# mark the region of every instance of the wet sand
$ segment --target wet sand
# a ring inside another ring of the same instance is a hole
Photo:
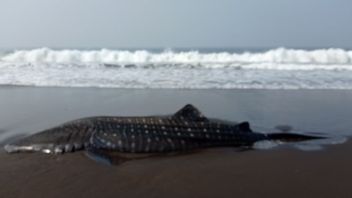
[[[229,197],[352,197],[351,183],[352,173],[352,141],[344,144],[327,146],[321,151],[302,151],[286,146],[282,146],[269,150],[253,150],[240,152],[231,148],[208,150],[186,155],[130,161],[118,166],[109,166],[98,163],[86,157],[83,152],[53,156],[42,154],[7,154],[0,150],[0,197],[67,197]],[[129,116],[173,113],[187,103],[192,103],[208,116],[235,121],[250,121],[254,129],[261,131],[274,131],[275,125],[288,124],[298,130],[322,132],[334,135],[351,135],[352,93],[345,91],[306,91],[296,90],[292,91],[258,90],[150,90],[39,88],[9,86],[0,88],[0,145],[17,135],[30,134],[59,124],[66,121],[82,117],[98,115],[118,115]]]
[[[204,151],[197,153],[180,156],[160,158],[155,158],[131,161],[118,166],[109,166],[97,163],[87,158],[82,152],[78,153],[55,156],[50,156],[43,154],[27,154],[9,155],[4,153],[0,153],[0,182],[1,186],[0,193],[1,197],[15,198],[22,197],[64,197],[68,198],[89,197],[175,197],[287,197],[352,197],[352,191],[351,187],[352,165],[351,153],[352,149],[352,142],[341,145],[333,146],[324,151],[307,152],[284,148],[267,151],[260,150],[240,152],[230,149],[220,149]]]

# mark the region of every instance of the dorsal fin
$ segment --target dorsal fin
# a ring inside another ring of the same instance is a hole
[[[183,108],[176,112],[173,116],[179,119],[182,119],[196,121],[208,121],[208,119],[204,116],[203,115],[197,108],[190,104],[188,104],[183,107]]]
[[[242,122],[240,123],[235,125],[235,126],[239,131],[246,132],[252,132],[252,130],[251,130],[249,122]]]

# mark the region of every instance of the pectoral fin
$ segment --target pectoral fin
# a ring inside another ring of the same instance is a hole
[[[142,159],[150,158],[151,157],[158,156],[161,154],[145,153],[147,154],[133,153],[123,153],[115,151],[106,150],[102,149],[98,149],[93,147],[90,147],[86,149],[86,154],[89,158],[101,163],[109,165],[119,165],[128,161]]]

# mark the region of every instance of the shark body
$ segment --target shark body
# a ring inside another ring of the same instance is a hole
[[[110,153],[141,154],[170,153],[188,151],[205,148],[216,147],[251,147],[255,142],[263,140],[277,140],[298,141],[319,138],[317,137],[288,133],[265,134],[252,131],[248,122],[233,124],[217,120],[212,120],[205,117],[198,109],[191,105],[187,105],[174,114],[169,116],[122,117],[95,117],[85,118],[69,122],[59,126],[38,133],[19,140],[5,146],[5,150],[10,153],[19,152],[38,151],[46,153],[64,153],[85,150],[93,151],[96,153]]]

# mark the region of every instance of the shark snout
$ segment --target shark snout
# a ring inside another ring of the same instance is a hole
[[[24,145],[8,144],[4,146],[5,151],[9,153],[26,152],[35,152],[52,153],[56,154],[73,152],[76,151],[84,149],[87,145],[86,144],[76,143],[69,143],[65,144],[61,144],[57,145],[51,144],[40,144]]]
[[[8,144],[4,146],[5,151],[9,153],[23,152],[38,151],[42,148],[38,145],[27,146],[11,144]]]

